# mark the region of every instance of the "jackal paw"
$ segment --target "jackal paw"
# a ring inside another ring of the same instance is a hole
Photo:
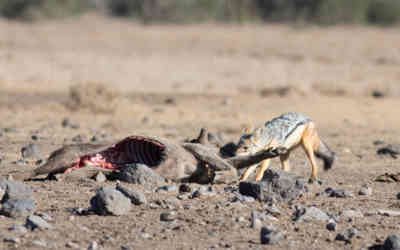
[[[317,184],[322,185],[323,183],[324,182],[316,178],[311,177],[310,179],[309,177],[308,183],[311,184]]]

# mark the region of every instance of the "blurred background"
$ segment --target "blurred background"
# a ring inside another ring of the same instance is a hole
[[[35,120],[45,123],[48,116],[61,121],[65,115],[80,120],[96,121],[104,127],[113,127],[126,134],[134,127],[162,134],[178,135],[183,129],[188,134],[205,124],[236,134],[247,121],[259,124],[280,113],[293,110],[307,113],[328,128],[332,122],[343,126],[343,117],[358,119],[360,124],[370,124],[373,117],[377,128],[384,126],[383,117],[387,119],[386,109],[376,103],[366,103],[371,98],[378,100],[398,98],[400,94],[400,0],[0,0],[0,108],[7,126],[25,126],[25,121],[33,125]]]

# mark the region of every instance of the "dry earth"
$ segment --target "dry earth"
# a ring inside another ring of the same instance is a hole
[[[181,140],[196,135],[201,127],[224,132],[231,140],[237,140],[243,127],[248,123],[258,125],[285,111],[303,112],[312,117],[317,124],[321,135],[339,156],[333,170],[319,174],[325,184],[311,186],[309,194],[298,200],[295,204],[314,205],[327,212],[334,213],[348,209],[358,209],[364,214],[379,209],[400,210],[400,200],[396,199],[400,184],[375,182],[374,178],[380,174],[400,172],[399,160],[377,155],[374,141],[381,140],[387,143],[400,143],[400,47],[400,32],[397,28],[387,29],[356,27],[334,27],[330,28],[272,25],[236,25],[142,26],[129,21],[111,20],[90,15],[76,19],[31,24],[0,21],[0,158],[0,174],[4,176],[11,171],[36,167],[34,162],[64,144],[76,142],[78,134],[85,143],[95,135],[102,140],[113,140],[134,134],[149,134]],[[78,207],[87,208],[96,189],[101,186],[115,186],[115,182],[98,183],[89,181],[30,181],[25,183],[33,187],[38,209],[54,218],[54,230],[28,232],[21,236],[7,230],[11,225],[23,223],[23,219],[0,218],[0,249],[65,249],[69,241],[84,249],[95,240],[101,249],[185,249],[227,248],[234,249],[358,249],[382,243],[387,236],[400,231],[400,217],[388,217],[375,215],[340,221],[336,232],[327,231],[325,222],[295,223],[291,221],[293,206],[282,204],[280,220],[267,222],[285,233],[286,237],[277,246],[260,246],[259,230],[249,228],[251,211],[263,211],[263,204],[256,202],[249,203],[231,202],[231,194],[223,191],[226,185],[214,185],[217,196],[177,201],[178,220],[172,224],[160,222],[160,213],[169,210],[161,207],[151,209],[149,205],[134,206],[129,214],[119,217],[91,215],[78,217],[68,210]],[[293,173],[307,178],[311,170],[303,152],[299,151],[291,159]],[[20,148],[30,143],[38,144],[41,157],[35,157],[26,164],[16,163],[21,157]],[[342,188],[355,194],[350,198],[328,198],[314,195],[328,187]],[[350,227],[358,228],[360,234],[349,244],[335,240],[336,234]],[[179,193],[157,194],[131,183],[130,187],[144,191],[149,202],[174,198]],[[373,189],[371,196],[358,196],[358,191],[365,183]],[[94,84],[104,84],[94,95],[88,87]],[[62,120],[67,117],[75,127],[61,127]],[[19,244],[2,240],[10,237],[19,237]],[[47,243],[46,248],[32,244],[36,239]],[[374,93],[384,95],[379,98],[372,97]],[[241,216],[245,220],[233,221]],[[279,167],[278,161],[272,167]]]

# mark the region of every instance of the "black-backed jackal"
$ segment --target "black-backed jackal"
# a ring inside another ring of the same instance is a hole
[[[265,123],[263,127],[258,128],[252,131],[249,129],[242,135],[237,146],[236,154],[239,155],[254,153],[263,149],[282,147],[289,149],[287,153],[280,156],[282,169],[286,171],[290,171],[289,161],[288,160],[290,152],[301,145],[305,151],[312,167],[312,172],[310,182],[316,181],[318,173],[318,166],[316,162],[315,156],[323,160],[324,164],[324,169],[326,170],[331,168],[335,159],[335,154],[320,138],[316,130],[315,124],[305,115],[293,112],[288,112]],[[270,159],[261,162],[261,166],[256,175],[256,180],[261,180],[265,171],[269,167]],[[257,165],[253,165],[246,169],[239,181],[244,181],[248,179],[249,175],[256,170]]]

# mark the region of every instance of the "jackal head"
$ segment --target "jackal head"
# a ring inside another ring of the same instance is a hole
[[[260,149],[260,144],[262,133],[261,129],[257,129],[250,133],[245,133],[241,136],[237,145],[236,155],[246,155],[248,154],[255,153],[261,149],[263,148],[261,147]]]

